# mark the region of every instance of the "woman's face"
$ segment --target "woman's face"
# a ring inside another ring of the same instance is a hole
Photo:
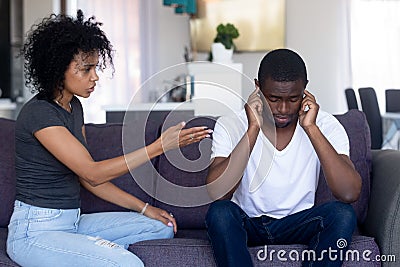
[[[99,78],[96,72],[96,68],[99,61],[99,57],[97,51],[89,53],[80,53],[76,55],[69,65],[65,73],[63,96],[66,97],[75,95],[86,98],[93,92],[96,84]]]

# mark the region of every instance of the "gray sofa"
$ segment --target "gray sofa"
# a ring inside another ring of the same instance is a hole
[[[188,205],[176,205],[177,201],[188,197],[175,191],[168,194],[167,180],[178,186],[191,187],[200,187],[204,185],[211,144],[211,140],[204,140],[198,144],[193,144],[176,151],[188,160],[188,166],[183,167],[173,161],[173,155],[163,155],[142,166],[130,174],[124,175],[114,180],[114,183],[150,204],[167,210],[173,213],[178,223],[178,232],[174,239],[145,241],[133,244],[128,248],[143,260],[146,266],[215,266],[211,247],[205,230],[204,219],[209,203],[198,206]],[[351,110],[345,114],[336,116],[344,126],[350,138],[351,158],[363,180],[362,192],[359,200],[353,204],[360,224],[349,247],[353,254],[348,254],[343,266],[396,266],[400,266],[400,151],[381,150],[371,151],[369,129],[364,115],[361,111]],[[170,125],[158,125],[149,121],[131,121],[124,124],[90,124],[86,126],[88,146],[91,153],[96,160],[112,157],[139,147],[156,139],[162,129]],[[0,202],[2,206],[0,210],[0,266],[18,266],[8,258],[5,248],[8,222],[12,211],[15,194],[14,145],[14,121],[0,118]],[[292,245],[277,245],[254,247],[249,248],[253,257],[255,266],[301,266],[301,262],[294,259],[306,249],[303,245],[294,244]],[[82,213],[125,210],[114,205],[101,200],[82,188]],[[334,199],[324,180],[323,173],[321,173],[316,198],[316,205]],[[212,117],[195,117],[188,122],[188,126],[206,125],[213,129],[216,119]],[[166,124],[172,124],[180,119],[171,120]],[[187,201],[196,201],[195,196]],[[385,262],[378,261],[380,255]]]

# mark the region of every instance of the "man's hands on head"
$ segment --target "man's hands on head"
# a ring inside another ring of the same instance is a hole
[[[306,132],[311,127],[316,126],[316,118],[319,110],[319,106],[314,96],[307,90],[305,90],[304,93],[305,95],[302,101],[299,113],[299,123],[303,128]]]
[[[259,129],[262,127],[263,123],[263,115],[262,117],[263,109],[263,103],[261,99],[261,94],[262,94],[258,86],[256,84],[256,89],[251,93],[246,104],[245,105],[245,109],[248,121],[248,127],[254,127]]]

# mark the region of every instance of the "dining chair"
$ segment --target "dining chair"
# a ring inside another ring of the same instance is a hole
[[[355,93],[353,88],[347,88],[345,89],[345,93],[348,109],[348,110],[353,109],[359,109],[358,104]]]
[[[400,89],[386,89],[385,92],[386,108],[386,112],[400,112]]]
[[[371,139],[371,149],[381,149],[383,140],[383,134],[382,119],[379,106],[374,88],[370,87],[364,87],[358,89],[359,94],[361,103],[362,110],[365,114],[370,129]]]

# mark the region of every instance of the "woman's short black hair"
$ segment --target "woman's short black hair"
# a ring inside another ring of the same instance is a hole
[[[307,73],[305,64],[302,58],[295,52],[291,50],[281,48],[283,49],[277,49],[270,52],[265,55],[260,64],[258,74],[258,78],[260,86],[263,86],[266,79],[270,78],[275,81],[282,82],[288,82],[293,81],[302,80],[307,84]]]
[[[76,18],[64,15],[59,15],[53,14],[48,17],[43,19],[39,24],[32,26],[21,52],[25,60],[24,62],[26,83],[27,87],[33,92],[38,92],[39,97],[43,99],[52,100],[55,96],[55,90],[63,91],[64,75],[69,65],[76,55],[81,52],[86,53],[99,52],[99,68],[104,69],[110,65],[114,71],[112,56],[113,52],[112,46],[105,34],[100,28],[102,24],[96,21],[94,17],[84,20],[84,16],[82,11],[78,9]]]

